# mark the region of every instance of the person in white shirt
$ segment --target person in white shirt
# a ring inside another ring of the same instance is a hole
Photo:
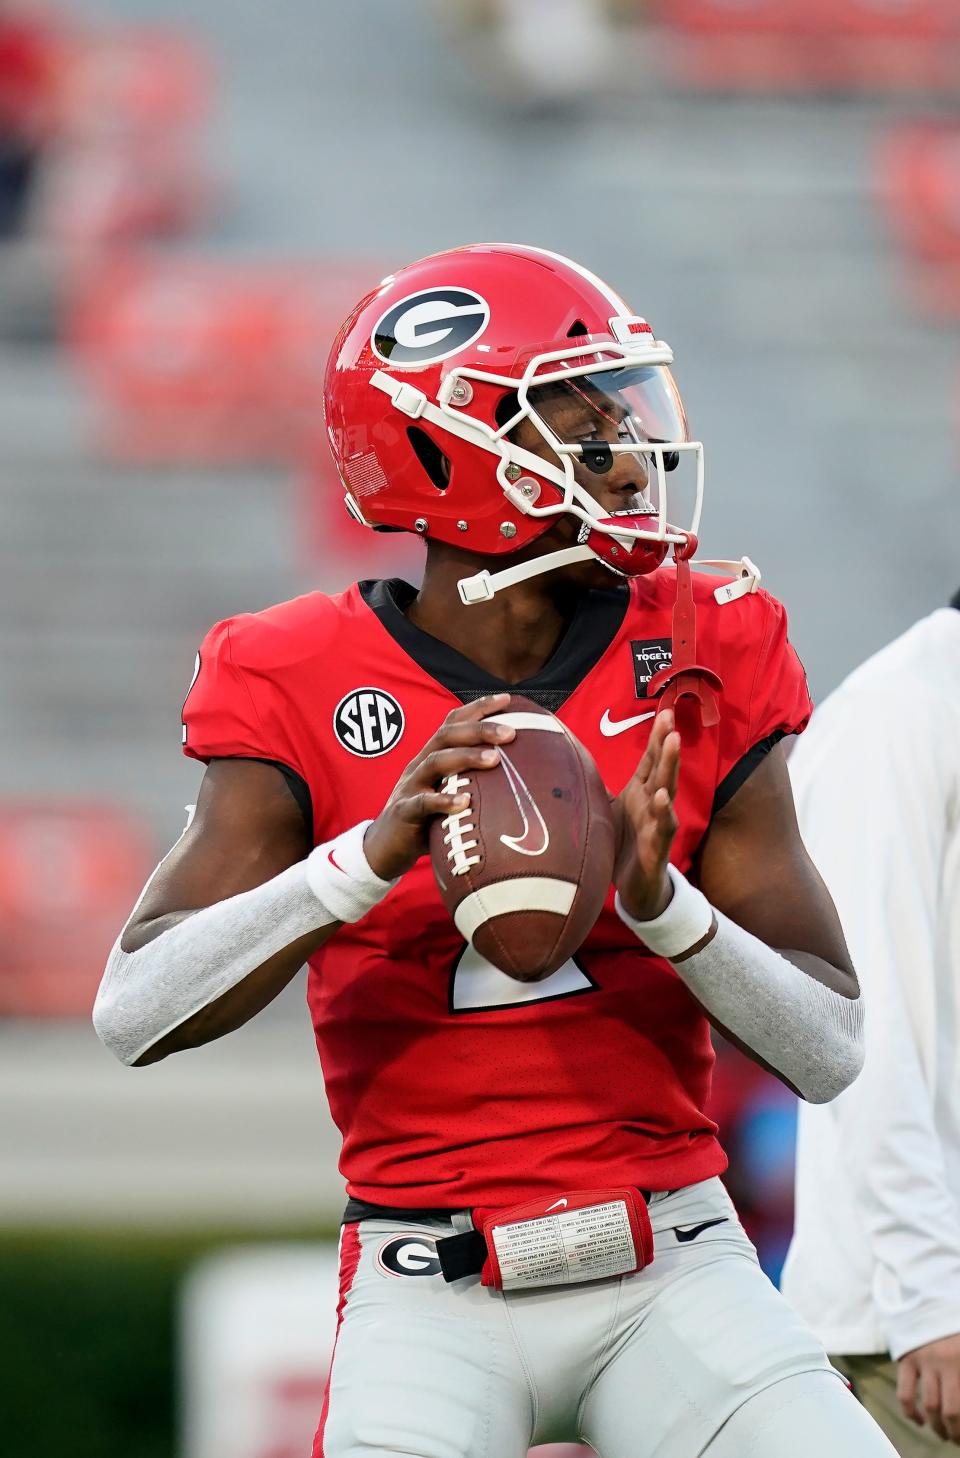
[[[783,1274],[783,1293],[814,1328],[838,1367],[904,1458],[942,1448],[944,1439],[960,1446],[960,591],[949,607],[935,611],[862,665],[818,708],[789,760],[802,835],[836,902],[864,992],[866,1060],[860,1077],[830,1104],[800,1104],[795,1234]]]

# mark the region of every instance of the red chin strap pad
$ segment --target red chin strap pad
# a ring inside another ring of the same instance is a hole
[[[596,555],[623,576],[630,577],[650,574],[661,566],[670,547],[667,542],[637,539],[630,545],[624,546],[605,533],[591,531],[587,539],[587,544]],[[638,529],[649,529],[650,518],[642,515],[603,519],[604,524],[615,528],[620,526]]]
[[[696,617],[689,561],[698,547],[697,537],[688,533],[687,542],[674,548],[677,574],[677,592],[672,621],[672,663],[652,677],[647,687],[647,695],[658,698],[660,709],[675,709],[680,700],[691,699],[697,708],[702,726],[708,729],[719,722],[718,692],[722,691],[722,680],[716,672],[696,661]]]

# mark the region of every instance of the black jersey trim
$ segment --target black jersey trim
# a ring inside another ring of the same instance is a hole
[[[349,1197],[342,1218],[342,1224],[358,1222],[367,1219],[379,1219],[417,1224],[434,1221],[442,1221],[449,1222],[454,1213],[463,1211],[469,1212],[471,1207],[460,1204],[445,1208],[420,1208],[408,1209],[392,1206],[384,1206]],[[642,1198],[648,1205],[652,1194],[650,1189],[636,1187]]]
[[[279,760],[253,755],[223,755],[212,756],[210,760],[241,760],[266,764],[278,770],[283,776],[291,793],[301,812],[309,845],[313,847],[314,837],[314,826],[312,798],[309,786],[298,772]]]
[[[731,769],[716,788],[712,806],[711,814],[716,815],[727,804],[774,747],[789,734],[787,730],[779,729],[766,736],[749,749]]]
[[[533,676],[510,684],[483,670],[453,648],[414,625],[405,614],[418,591],[401,579],[361,581],[358,585],[362,597],[389,634],[416,663],[464,703],[498,689],[523,694],[555,712],[599,662],[621,629],[629,603],[629,587],[625,584],[608,589],[591,589],[584,593],[561,640],[548,662]]]

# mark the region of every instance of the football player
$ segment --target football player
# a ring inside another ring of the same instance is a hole
[[[342,1231],[341,1325],[315,1452],[328,1458],[518,1458],[544,1434],[581,1435],[604,1458],[802,1458],[893,1452],[760,1268],[719,1178],[727,1162],[705,1108],[712,1064],[711,1021],[808,1100],[828,1101],[855,1079],[862,1060],[860,994],[833,905],[798,836],[780,738],[801,731],[811,710],[803,671],[787,639],[785,616],[748,562],[720,580],[691,568],[702,489],[702,446],[690,439],[667,345],[600,279],[567,259],[532,247],[465,246],[398,270],[356,306],[335,340],[326,381],[327,430],[352,515],[371,527],[417,532],[427,543],[424,583],[362,582],[333,597],[317,593],[216,625],[203,643],[184,710],[184,751],[207,765],[193,821],[151,879],[109,959],[94,1015],[101,1038],[135,1066],[217,1038],[250,1019],[309,961],[309,1000],[349,1197]],[[426,853],[429,824],[467,808],[461,773],[492,768],[516,732],[509,711],[513,689],[553,711],[592,752],[612,797],[621,845],[607,906],[576,958],[540,982],[517,982],[478,958],[444,910]],[[691,480],[685,526],[667,510],[685,470]]]

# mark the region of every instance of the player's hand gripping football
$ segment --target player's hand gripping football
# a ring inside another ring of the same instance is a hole
[[[516,731],[510,726],[485,722],[487,716],[506,709],[511,697],[507,692],[487,696],[452,711],[434,735],[404,771],[379,816],[369,825],[364,838],[364,851],[371,869],[383,879],[393,879],[408,871],[429,848],[429,825],[432,818],[465,809],[469,802],[469,794],[440,792],[436,787],[453,774],[494,767],[499,761],[499,746],[514,739]]]
[[[655,718],[646,750],[629,782],[611,804],[618,821],[618,847],[614,877],[625,910],[639,921],[651,920],[661,914],[670,902],[672,890],[666,870],[670,850],[677,828],[674,804],[678,782],[681,743],[672,711],[661,711]]]

